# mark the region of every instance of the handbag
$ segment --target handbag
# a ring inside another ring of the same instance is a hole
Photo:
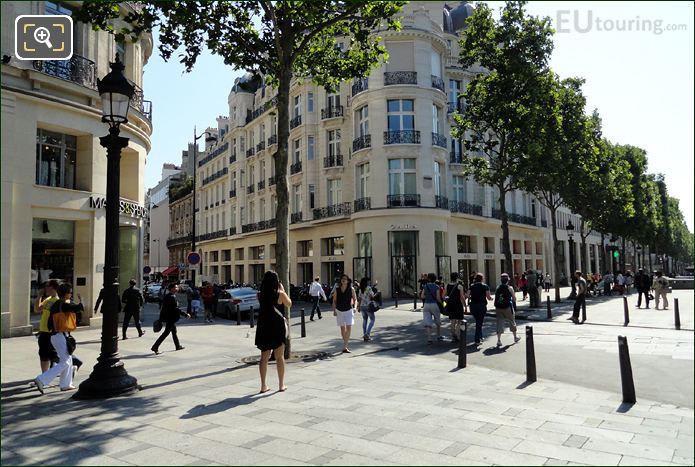
[[[157,333],[160,332],[163,326],[163,324],[161,320],[158,319],[153,322],[153,332]]]
[[[376,313],[380,308],[378,304],[374,301],[372,301],[368,306],[368,308],[369,312],[374,313]]]
[[[72,355],[76,349],[77,345],[76,339],[72,336],[69,334],[65,336],[66,338],[67,349],[69,354]]]
[[[273,309],[276,314],[280,317],[281,317],[284,323],[284,329],[285,331],[284,336],[286,340],[289,338],[290,332],[288,319],[274,306],[273,305]]]

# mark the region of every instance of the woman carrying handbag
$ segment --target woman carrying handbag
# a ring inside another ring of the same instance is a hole
[[[284,383],[285,363],[284,356],[285,344],[289,334],[289,323],[285,316],[285,310],[291,308],[292,302],[281,283],[276,272],[272,271],[266,271],[261,284],[259,295],[260,310],[258,318],[255,340],[255,344],[261,352],[259,368],[261,384],[260,394],[269,391],[266,381],[267,370],[270,357],[273,352],[276,362],[279,392],[284,392],[287,388]]]

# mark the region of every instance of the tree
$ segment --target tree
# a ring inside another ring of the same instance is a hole
[[[189,72],[204,48],[223,58],[225,64],[266,77],[266,81],[277,88],[278,148],[274,158],[277,183],[277,271],[282,282],[289,285],[289,195],[287,175],[289,126],[289,100],[290,84],[293,77],[307,77],[330,90],[342,81],[366,75],[373,66],[389,56],[375,31],[382,27],[398,29],[401,25],[394,17],[406,2],[399,1],[378,2],[356,1],[305,2],[268,0],[203,2],[193,1],[163,2],[159,1],[139,2],[134,11],[124,11],[118,1],[87,0],[76,16],[81,20],[92,23],[94,27],[111,31],[119,38],[128,36],[135,41],[142,32],[159,28],[160,53],[166,61],[182,46],[181,62]],[[345,37],[345,47],[339,49],[337,39]]]
[[[521,176],[527,171],[525,163],[528,153],[538,145],[540,121],[543,115],[540,105],[544,100],[544,82],[547,78],[548,62],[553,46],[550,19],[527,16],[523,1],[507,2],[498,21],[493,19],[491,9],[481,2],[468,20],[465,36],[460,41],[461,48],[460,63],[467,68],[478,62],[486,71],[475,76],[463,94],[466,105],[463,115],[455,115],[456,125],[452,132],[454,136],[463,139],[465,149],[462,159],[462,174],[473,177],[477,182],[497,188],[503,238],[502,244],[506,267],[512,267],[508,219],[505,200],[507,193],[519,188]]]

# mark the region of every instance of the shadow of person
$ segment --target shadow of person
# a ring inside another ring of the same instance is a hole
[[[240,406],[250,404],[259,399],[271,396],[273,392],[269,391],[265,393],[248,395],[237,397],[233,397],[208,405],[200,404],[192,408],[185,414],[180,417],[182,419],[190,419],[222,412]]]
[[[508,344],[501,347],[495,347],[497,346],[486,348],[483,352],[484,355],[494,355],[501,354],[506,352],[506,350],[510,348],[512,344]]]

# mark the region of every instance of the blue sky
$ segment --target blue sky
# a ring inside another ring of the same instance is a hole
[[[679,198],[689,229],[693,230],[693,161],[694,13],[693,2],[532,2],[526,7],[531,14],[551,17],[554,23],[561,21],[562,30],[557,30],[551,65],[561,77],[580,76],[586,79],[584,90],[588,103],[587,110],[598,108],[603,120],[605,137],[615,142],[643,147],[648,154],[650,172],[665,174],[670,194]],[[152,187],[160,179],[162,162],[180,163],[180,154],[192,137],[194,124],[200,129],[215,124],[216,116],[228,114],[227,96],[234,80],[240,73],[223,64],[220,58],[206,53],[201,56],[194,70],[188,74],[175,58],[166,64],[155,51],[145,69],[145,97],[153,101],[153,121],[152,149],[147,160],[145,186]],[[493,9],[501,6],[502,2],[489,2]]]

